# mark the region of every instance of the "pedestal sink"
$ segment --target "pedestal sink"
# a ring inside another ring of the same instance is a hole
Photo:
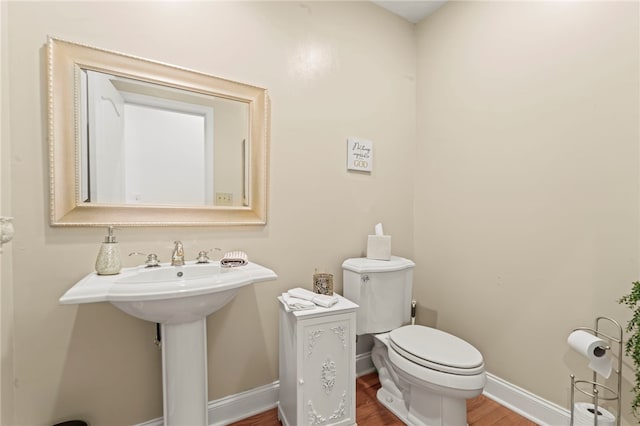
[[[101,302],[109,302],[123,311],[138,318],[161,324],[162,345],[164,424],[171,426],[195,425],[208,426],[207,412],[208,399],[207,390],[206,316],[216,311],[233,299],[241,287],[258,282],[274,280],[278,277],[272,270],[254,263],[234,268],[222,268],[218,261],[205,264],[188,263],[182,266],[171,266],[166,264],[156,267],[143,267],[124,268],[120,274],[104,276],[91,273],[78,282],[59,299],[61,304],[77,304]]]

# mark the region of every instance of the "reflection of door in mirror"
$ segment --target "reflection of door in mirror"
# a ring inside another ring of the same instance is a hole
[[[110,82],[106,75],[100,73],[88,72],[83,80],[83,88],[87,88],[86,111],[86,118],[91,125],[82,128],[88,130],[82,134],[84,140],[82,146],[87,148],[86,153],[81,156],[83,170],[87,172],[82,174],[82,200],[101,203],[120,203],[124,201],[124,180],[120,177],[124,176],[123,164],[124,101],[121,95]],[[100,167],[98,167],[97,158],[100,158]]]
[[[102,204],[213,205],[220,199],[223,205],[245,205],[245,155],[242,142],[248,137],[248,104],[238,101],[198,94],[89,70],[83,70],[82,95],[83,117],[86,121],[86,133],[81,144],[82,196],[85,202]]]

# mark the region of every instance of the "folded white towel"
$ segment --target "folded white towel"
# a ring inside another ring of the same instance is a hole
[[[293,297],[313,302],[315,304],[327,308],[332,306],[338,302],[337,296],[333,295],[332,296],[326,295],[317,294],[309,290],[301,288],[296,288],[288,290],[288,294]]]
[[[237,267],[246,265],[248,262],[248,258],[246,253],[242,251],[235,251],[231,252],[227,252],[220,261],[221,266],[226,267]]]
[[[282,299],[288,309],[287,311],[293,311],[309,309],[313,309],[317,307],[316,303],[302,299],[296,298],[291,296],[286,292],[282,294]]]

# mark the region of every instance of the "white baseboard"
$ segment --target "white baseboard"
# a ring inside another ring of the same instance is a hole
[[[278,402],[278,398],[279,380],[270,384],[251,389],[247,391],[212,401],[208,405],[208,412],[209,426],[222,426],[254,415],[276,407]]]
[[[273,383],[254,388],[247,391],[221,398],[208,403],[208,416],[209,426],[223,426],[271,409],[277,406],[278,398],[279,381]],[[163,418],[161,417],[136,425],[139,426],[163,426]]]
[[[358,377],[375,371],[375,368],[371,359],[371,352],[365,352],[367,353],[357,354],[356,357],[356,376]]]
[[[136,426],[163,426],[163,418],[161,417],[159,418],[153,419],[139,424],[133,425]]]
[[[570,417],[570,410],[561,407],[534,394],[508,382],[490,373],[487,373],[487,382],[483,394],[493,400],[541,426],[552,426],[569,425]]]
[[[569,425],[570,411],[535,395],[504,380],[490,373],[487,373],[487,383],[484,390],[484,395],[528,419],[542,426],[550,426]],[[277,406],[279,382],[275,382],[209,402],[208,407],[209,426],[223,426],[271,409]],[[356,356],[356,375],[360,376],[375,371],[369,352]],[[136,426],[163,426],[163,418],[157,418]]]

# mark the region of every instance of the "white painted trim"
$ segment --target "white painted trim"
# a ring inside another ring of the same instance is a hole
[[[489,398],[530,420],[542,426],[553,426],[568,425],[570,420],[570,410],[561,407],[530,392],[508,382],[490,373],[487,373],[487,382],[483,394]]]
[[[363,375],[371,373],[376,371],[371,358],[371,351],[364,353],[356,355],[356,376],[359,377]]]
[[[487,382],[483,394],[489,398],[530,420],[542,426],[554,426],[569,425],[570,411],[506,381],[490,373],[487,373]],[[279,381],[269,384],[254,388],[247,391],[208,402],[208,412],[209,426],[222,426],[254,415],[276,407],[278,402]],[[369,352],[356,355],[356,375],[360,376],[375,371]],[[160,417],[136,426],[163,426],[163,419]]]
[[[279,380],[272,383],[254,388],[244,392],[218,399],[209,403],[208,420],[209,418],[209,426],[221,426],[246,418],[273,408],[277,406],[278,400]]]
[[[257,387],[243,392],[218,399],[208,403],[208,422],[209,426],[223,426],[271,409],[277,406],[278,398],[279,381],[273,383]],[[136,425],[139,426],[163,426],[163,418],[161,417]]]
[[[146,422],[134,425],[135,426],[163,426],[163,418],[161,417],[147,421]]]

